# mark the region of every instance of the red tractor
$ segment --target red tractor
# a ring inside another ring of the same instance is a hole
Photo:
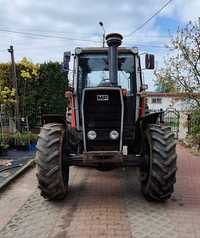
[[[58,117],[54,117],[42,126],[38,139],[36,160],[38,169],[37,176],[42,196],[51,200],[62,199],[66,194],[68,189],[69,167],[72,165],[93,167],[104,171],[119,167],[139,167],[140,174],[141,188],[145,198],[150,201],[164,201],[169,199],[174,189],[174,184],[176,180],[176,145],[173,134],[168,126],[167,128],[160,120],[161,117],[160,112],[150,113],[147,108],[145,101],[144,85],[142,81],[142,76],[140,58],[137,48],[126,48],[120,47],[123,38],[119,33],[107,34],[106,39],[108,47],[90,48],[75,48],[74,63],[73,87],[65,93],[69,101],[66,114],[66,120]],[[146,69],[154,69],[154,56],[146,54]]]

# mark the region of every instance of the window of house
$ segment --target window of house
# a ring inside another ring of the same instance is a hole
[[[159,98],[152,98],[152,104],[161,104],[162,102],[162,98],[158,97]]]

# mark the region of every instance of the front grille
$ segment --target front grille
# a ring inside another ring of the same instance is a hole
[[[122,105],[120,94],[120,89],[85,89],[83,109],[85,130],[86,140],[86,147],[87,151],[96,151],[100,150],[102,151],[115,150],[119,150],[120,142],[121,119],[122,115]],[[112,140],[108,137],[111,130],[116,130],[119,134],[119,138],[116,140]],[[89,130],[94,130],[97,134],[96,139],[92,141],[87,138],[87,134]]]

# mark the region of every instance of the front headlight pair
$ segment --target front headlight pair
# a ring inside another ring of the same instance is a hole
[[[114,140],[118,139],[119,135],[119,134],[116,130],[112,130],[109,134],[110,139]],[[92,130],[90,132],[89,130],[87,134],[88,138],[88,139],[93,140],[95,140],[97,136],[96,132]]]

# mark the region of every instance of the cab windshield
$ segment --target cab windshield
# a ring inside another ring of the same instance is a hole
[[[109,77],[109,73],[108,58],[107,54],[85,54],[79,57],[79,82],[78,84],[79,92],[81,92],[83,88],[92,87],[109,86],[111,85]],[[127,89],[128,94],[130,95],[132,91],[132,87],[134,80],[135,74],[134,59],[134,55],[132,54],[119,54],[118,57],[118,86],[123,87],[121,88]]]

